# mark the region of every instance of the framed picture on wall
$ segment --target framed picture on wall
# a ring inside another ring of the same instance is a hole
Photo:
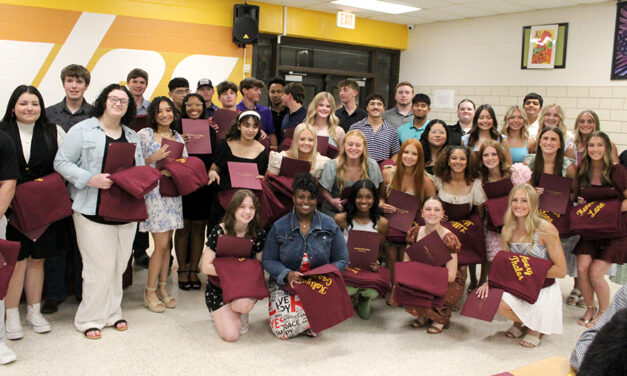
[[[627,2],[621,2],[617,4],[616,23],[614,37],[614,43],[612,63],[611,78],[612,80],[627,79]]]
[[[568,23],[559,23],[559,24],[524,26],[523,29],[522,42],[521,69],[561,69],[565,68],[566,58],[566,51],[568,27]]]

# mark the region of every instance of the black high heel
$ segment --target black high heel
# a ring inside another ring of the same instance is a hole
[[[201,287],[201,280],[191,281],[191,277],[190,279],[190,284],[191,288],[195,290],[199,290]],[[198,279],[197,272],[198,274],[199,270],[190,270],[190,276],[193,275]],[[195,274],[192,274],[193,273]]]
[[[192,285],[190,281],[189,280],[189,274],[188,270],[180,270],[180,268],[177,272],[180,278],[181,273],[185,273],[187,276],[188,280],[186,281],[180,281],[180,279],[179,278],[178,285],[179,289],[187,291],[188,289],[189,291],[191,287],[192,289]]]

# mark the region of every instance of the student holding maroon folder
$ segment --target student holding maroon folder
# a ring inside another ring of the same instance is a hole
[[[202,286],[198,276],[198,270],[200,258],[202,253],[205,231],[210,214],[210,210],[215,193],[212,187],[204,186],[182,198],[184,224],[182,229],[175,230],[175,247],[178,265],[178,285],[180,289],[185,290],[193,289],[198,290]],[[181,118],[195,120],[202,119],[206,111],[206,105],[202,94],[192,93],[185,96],[183,100]],[[208,170],[213,162],[213,154],[190,154],[201,159]],[[216,133],[213,127],[209,127],[209,121],[206,122],[211,140],[211,150],[215,152],[216,140]],[[183,132],[182,137],[187,143],[190,136]],[[182,126],[178,129],[182,134]]]
[[[54,163],[55,170],[61,174],[70,184],[70,195],[73,199],[74,220],[79,248],[83,261],[83,298],[78,308],[74,321],[75,327],[89,339],[99,339],[103,326],[110,326],[120,332],[128,329],[127,321],[122,318],[121,302],[123,294],[121,281],[132,251],[132,244],[137,226],[136,222],[112,222],[98,215],[102,190],[110,189],[113,183],[108,173],[102,173],[109,149],[115,143],[140,144],[139,136],[130,128],[125,126],[134,120],[136,108],[133,98],[127,88],[116,84],[111,84],[100,93],[95,102],[92,117],[77,124],[69,131],[58,151]],[[136,146],[133,157],[134,166],[141,166],[145,164],[141,148]],[[118,211],[125,208],[113,208]]]
[[[146,206],[149,217],[146,221],[139,224],[140,231],[152,233],[155,246],[154,252],[150,258],[148,269],[147,285],[143,300],[145,307],[154,312],[163,312],[167,308],[175,308],[176,300],[170,296],[166,288],[169,271],[170,252],[172,247],[172,237],[174,230],[183,228],[183,211],[181,197],[163,197],[160,192],[160,188],[156,186],[145,198]],[[156,167],[158,162],[170,157],[170,152],[164,140],[174,141],[184,143],[183,137],[174,129],[178,119],[178,115],[171,100],[166,97],[156,97],[148,108],[148,127],[138,131],[141,141],[141,146],[146,165]],[[182,157],[187,157],[187,153],[183,146]],[[158,291],[156,287],[158,282]]]
[[[0,124],[0,129],[8,134],[15,146],[15,156],[18,162],[20,175],[17,181],[18,185],[38,179],[54,172],[53,163],[56,152],[66,134],[61,127],[48,122],[42,96],[34,86],[19,85],[13,92],[7,105],[6,112]],[[62,223],[58,221],[50,225],[35,242],[21,232],[9,221],[6,231],[6,240],[21,242],[21,246],[16,265],[11,278],[5,302],[6,306],[6,337],[12,340],[22,338],[24,334],[21,324],[18,308],[23,289],[26,295],[27,305],[26,323],[37,333],[49,332],[51,327],[48,321],[41,315],[40,307],[44,278],[44,259],[57,253],[60,245],[62,230]]]
[[[436,196],[428,196],[425,201],[421,213],[426,225],[413,227],[410,231],[407,238],[409,243],[414,243],[419,241],[431,233],[436,232],[441,238],[451,255],[451,259],[444,265],[448,273],[448,283],[447,290],[442,307],[433,307],[429,308],[417,307],[407,307],[405,311],[417,317],[412,323],[412,327],[417,328],[423,327],[432,322],[426,332],[430,334],[438,334],[448,327],[452,313],[452,308],[461,298],[464,292],[465,280],[465,276],[458,270],[457,257],[457,253],[461,247],[459,240],[452,232],[441,225],[444,213],[441,199]],[[407,262],[411,260],[408,254],[404,252],[403,261]]]
[[[346,243],[340,229],[332,218],[316,210],[316,205],[319,188],[314,178],[309,173],[300,173],[295,176],[292,188],[293,194],[294,210],[275,222],[268,234],[264,248],[262,261],[264,269],[270,274],[270,308],[277,308],[270,311],[272,330],[277,337],[284,339],[298,335],[304,332],[311,336],[318,335],[309,330],[309,324],[302,308],[298,306],[298,295],[291,295],[282,288],[286,284],[292,288],[303,281],[303,273],[331,263],[340,273],[347,268],[349,260]],[[302,315],[295,316],[290,313],[295,312]],[[319,310],[325,310],[322,305]]]
[[[577,170],[574,160],[565,156],[566,154],[564,134],[560,128],[544,126],[540,123],[536,153],[527,155],[523,163],[530,167],[532,171],[532,176],[530,184],[534,186],[539,196],[543,194],[544,188],[539,187],[541,177],[543,173],[551,175],[566,177],[573,180],[573,185],[571,189],[571,199],[574,200],[574,193],[577,189],[576,184],[576,176]],[[560,238],[567,262],[567,271],[569,275],[574,277],[574,285],[567,300],[567,304],[572,305],[576,304],[580,307],[579,300],[571,299],[570,296],[579,297],[579,284],[577,274],[577,261],[573,251],[580,237],[576,234],[569,234],[568,214],[560,216],[548,211],[541,211],[541,215],[553,221],[552,223],[557,227],[560,234]]]
[[[590,328],[598,321],[610,304],[610,291],[604,276],[613,263],[620,264],[627,262],[627,233],[622,231],[610,237],[600,237],[596,239],[588,239],[587,235],[594,235],[594,225],[587,234],[583,234],[573,253],[577,255],[577,269],[579,277],[579,285],[587,308],[584,316],[578,320],[578,324]],[[603,132],[595,131],[587,138],[576,180],[579,190],[577,199],[578,205],[572,210],[576,210],[587,204],[582,192],[587,187],[611,187],[615,191],[605,199],[618,199],[620,203],[620,216],[619,221],[627,221],[627,170],[624,166],[612,163],[612,144],[608,136]],[[590,220],[598,225],[603,225],[598,217]],[[594,303],[594,295],[598,297],[599,304],[598,311]]]
[[[509,196],[509,203],[502,232],[504,250],[526,256],[539,258],[551,261],[552,265],[546,274],[546,278],[563,278],[566,273],[566,261],[561,246],[557,229],[541,217],[539,211],[539,198],[534,188],[528,184],[519,184],[513,188]],[[542,288],[535,303],[531,304],[507,292],[503,292],[502,299],[497,312],[502,316],[515,322],[504,334],[510,338],[518,338],[524,336],[520,342],[521,346],[531,348],[539,345],[543,335],[554,334],[562,334],[562,304],[560,288],[557,282]],[[486,298],[488,294],[488,285],[486,281],[476,292],[480,298]]]
[[[325,200],[322,205],[320,211],[332,217],[333,215],[344,210],[341,195],[344,188],[351,187],[353,182],[364,179],[370,179],[378,188],[382,180],[381,171],[377,162],[373,159],[368,157],[368,147],[365,135],[359,130],[352,130],[347,133],[343,140],[338,157],[328,162],[324,167],[319,182],[322,189],[321,194]]]
[[[473,215],[483,216],[486,198],[480,179],[474,179],[471,170],[471,164],[470,151],[466,147],[458,145],[452,145],[446,147],[436,161],[434,168],[435,175],[433,179],[437,192],[438,197],[445,203],[457,205],[463,204],[467,204],[471,207],[470,212],[470,216],[466,219],[471,219]],[[477,245],[485,244],[485,237],[481,221],[477,219],[478,223],[474,223],[473,227],[467,227],[466,233],[472,233]],[[472,271],[470,274],[470,282],[469,291],[473,290],[478,284],[473,265]],[[461,265],[460,271],[466,279],[467,268]],[[470,244],[466,244],[462,241],[462,251],[469,250]],[[471,252],[481,252],[484,250],[472,250]],[[445,211],[445,218],[449,221],[448,215]]]
[[[389,221],[382,214],[379,208],[378,194],[378,190],[372,181],[366,179],[357,181],[353,184],[353,188],[345,206],[346,212],[336,214],[333,218],[343,232],[345,240],[348,241],[349,233],[350,230],[373,232],[380,234],[381,238],[381,243],[378,249],[382,248],[388,231]],[[347,286],[349,295],[357,300],[357,311],[359,316],[364,319],[370,318],[370,303],[372,299],[378,296],[378,292],[373,288],[358,288],[351,286]],[[376,272],[380,266],[378,260],[375,264],[371,265],[371,270]]]
[[[303,160],[311,162],[311,173],[317,179],[319,179],[324,166],[330,159],[317,151],[317,133],[314,127],[307,123],[300,123],[294,130],[293,141],[289,149],[282,152],[270,151],[267,173],[278,175],[280,171],[282,159],[285,157],[293,159]]]
[[[216,257],[218,238],[222,235],[236,236],[240,238],[250,238],[253,242],[250,258],[261,260],[266,234],[261,225],[258,199],[252,191],[243,189],[237,191],[233,196],[225,213],[224,220],[209,231],[201,262],[201,272],[210,276],[219,276],[213,263]],[[240,298],[227,303],[223,301],[223,290],[209,281],[206,286],[205,301],[214,323],[217,331],[221,338],[229,342],[236,341],[240,335],[248,332],[248,314],[253,308],[257,300],[250,298]]]
[[[424,166],[424,155],[421,143],[417,139],[409,138],[401,145],[398,155],[397,165],[387,166],[383,168],[382,175],[384,184],[380,186],[380,206],[383,212],[387,214],[395,213],[398,209],[393,205],[386,203],[390,191],[394,190],[409,194],[414,196],[418,202],[419,210],[425,197],[431,196],[435,195],[435,187],[432,179],[425,173]],[[402,259],[405,247],[405,242],[400,243],[393,241],[388,241],[385,247],[385,261],[393,276],[393,265]]]
[[[511,188],[515,185],[528,182],[531,177],[531,171],[528,166],[518,163],[510,166],[507,162],[504,148],[501,144],[493,140],[488,140],[483,143],[479,150],[479,172],[483,184],[495,183],[507,179],[512,183]],[[486,247],[487,263],[482,265],[480,281],[485,281],[489,267],[497,252],[503,249],[502,241],[500,231],[493,231],[499,229],[494,229],[486,228]],[[487,198],[491,199],[490,195],[486,193]],[[504,194],[508,195],[509,191]],[[484,184],[484,191],[486,189]]]

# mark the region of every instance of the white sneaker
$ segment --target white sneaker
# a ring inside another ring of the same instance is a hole
[[[40,311],[40,304],[38,303],[33,305],[28,305],[27,308],[26,324],[32,327],[36,333],[45,333],[51,331],[51,326],[49,322],[43,317]]]
[[[7,339],[14,340],[23,338],[24,332],[20,320],[20,316],[18,308],[5,309],[6,315],[6,322],[5,331]]]
[[[244,334],[248,332],[249,330],[249,314],[242,314],[241,313],[240,318],[242,324],[240,332],[240,334]]]
[[[16,356],[15,352],[10,349],[4,342],[0,340],[0,365],[2,365],[10,363],[16,360]]]

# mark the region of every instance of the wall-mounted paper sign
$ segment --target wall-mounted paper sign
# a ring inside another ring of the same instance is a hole
[[[434,90],[432,100],[431,107],[436,108],[454,108],[454,102],[455,90]]]

